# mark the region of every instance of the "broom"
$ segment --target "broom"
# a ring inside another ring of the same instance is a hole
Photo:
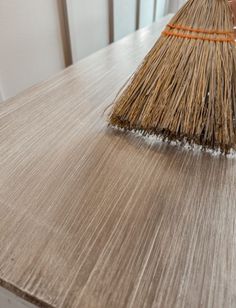
[[[122,92],[117,96],[109,118],[109,123],[113,126],[129,130],[140,131],[144,135],[150,135],[154,134],[162,137],[163,139],[181,141],[200,145],[204,148],[210,148],[227,154],[232,149],[236,148],[236,54],[234,37],[232,12],[227,0],[189,0],[172,19],[154,46],[145,58],[140,66],[130,79]]]

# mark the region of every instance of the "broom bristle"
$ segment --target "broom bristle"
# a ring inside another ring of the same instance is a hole
[[[191,143],[196,143],[213,149],[220,148],[222,152],[227,153],[236,146],[236,125],[235,121],[236,99],[236,54],[234,42],[232,35],[233,24],[231,10],[226,0],[189,0],[172,20],[136,72],[131,78],[123,91],[116,99],[109,120],[111,125],[131,130],[138,130],[144,133],[161,135],[171,140],[185,140]]]

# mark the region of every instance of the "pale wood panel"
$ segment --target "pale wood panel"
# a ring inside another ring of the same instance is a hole
[[[236,244],[235,240],[236,194],[236,160],[223,157],[213,157],[206,153],[196,153],[166,144],[160,144],[107,128],[103,111],[111,102],[121,85],[134,70],[155,41],[167,19],[128,37],[97,53],[68,69],[52,80],[33,88],[16,98],[0,105],[0,283],[20,295],[45,307],[119,308],[123,307],[184,308],[213,307],[236,307]]]
[[[57,0],[58,6],[58,16],[59,14],[61,32],[63,45],[63,50],[64,54],[65,64],[66,67],[71,65],[73,62],[72,55],[71,42],[69,24],[68,8],[67,1],[65,0]]]

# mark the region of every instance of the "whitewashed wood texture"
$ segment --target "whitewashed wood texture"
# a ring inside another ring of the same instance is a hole
[[[159,144],[152,141],[148,143],[132,134],[124,134],[107,127],[103,111],[111,102],[120,87],[137,66],[158,37],[168,18],[112,45],[66,70],[50,81],[39,85],[0,106],[0,285],[43,307],[131,308],[189,308],[210,307],[219,308],[236,306],[236,188],[236,160],[223,157],[213,157],[206,153],[196,153],[166,144]]]

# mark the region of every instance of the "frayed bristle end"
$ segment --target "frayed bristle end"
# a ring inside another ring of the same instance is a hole
[[[162,136],[170,141],[175,140],[181,142],[185,140],[190,144],[196,144],[215,150],[220,149],[221,153],[227,154],[236,147],[236,60],[236,51],[231,35],[233,26],[231,12],[226,1],[200,0],[202,1],[189,0],[173,19],[168,27],[168,31],[163,34],[146,57],[123,91],[116,99],[109,120],[109,124],[128,130],[140,131],[144,134]]]

